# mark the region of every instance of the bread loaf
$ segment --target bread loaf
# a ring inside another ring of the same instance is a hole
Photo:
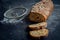
[[[29,27],[32,31],[33,30],[43,29],[47,27],[47,22],[40,22],[42,23],[33,24],[29,25]]]
[[[48,36],[48,31],[49,33],[48,29],[40,29],[42,30],[38,30],[30,31],[29,33],[31,37],[35,37],[36,38]]]
[[[37,22],[41,22],[46,21],[51,14],[53,10],[54,6],[52,1],[50,0],[43,0],[39,2],[34,5],[33,6],[30,12],[29,17],[30,21]]]

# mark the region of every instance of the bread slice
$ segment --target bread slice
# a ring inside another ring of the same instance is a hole
[[[37,38],[42,37],[48,36],[48,31],[49,33],[48,29],[39,29],[41,30],[37,30],[31,31],[29,32],[30,36]]]
[[[47,27],[47,22],[40,22],[42,23],[33,24],[29,25],[29,28],[33,30],[43,29]]]

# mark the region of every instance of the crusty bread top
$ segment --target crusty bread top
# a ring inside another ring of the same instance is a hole
[[[53,8],[54,8],[53,2],[51,0],[47,0],[47,1],[45,0],[40,1],[41,1],[32,6],[32,9],[31,12],[35,12],[38,13],[44,16],[47,19],[46,16],[48,17],[51,13],[53,11]],[[45,16],[45,15],[47,15]],[[48,1],[48,2],[47,2]]]

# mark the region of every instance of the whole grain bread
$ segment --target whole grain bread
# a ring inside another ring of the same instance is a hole
[[[32,30],[36,30],[43,29],[47,27],[47,22],[40,22],[42,23],[33,24],[29,25],[29,28]]]
[[[30,31],[29,33],[31,37],[39,38],[40,37],[44,37],[48,36],[49,31],[47,30],[49,29],[42,29],[38,30]]]
[[[46,21],[51,14],[54,8],[53,2],[50,0],[43,0],[39,2],[32,6],[32,8],[29,14],[29,17],[30,21],[37,22],[41,22]]]

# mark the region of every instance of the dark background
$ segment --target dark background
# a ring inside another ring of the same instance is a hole
[[[4,17],[2,17],[4,12],[9,9],[9,5],[10,6],[18,5],[25,4],[29,6],[29,3],[33,3],[41,1],[39,0],[0,0],[0,21],[2,18]],[[60,0],[53,0],[54,4],[60,4]]]
[[[26,33],[22,30],[26,28],[22,27],[27,25],[23,24],[13,25],[9,25],[0,23],[0,40],[30,40],[24,36],[26,36]],[[13,7],[17,5],[17,6],[20,5],[25,5],[27,7],[31,7],[33,3],[39,2],[41,0],[0,0],[0,20],[2,20],[4,16],[3,17],[4,12]],[[59,23],[57,26],[55,31],[51,34],[50,33],[50,37],[49,35],[48,38],[43,39],[46,40],[60,40],[60,20]],[[53,0],[54,4],[59,4],[60,6],[60,0]],[[23,31],[18,31],[21,30]],[[31,5],[31,3],[32,3],[32,4]],[[18,25],[19,25],[19,26],[18,27]]]

